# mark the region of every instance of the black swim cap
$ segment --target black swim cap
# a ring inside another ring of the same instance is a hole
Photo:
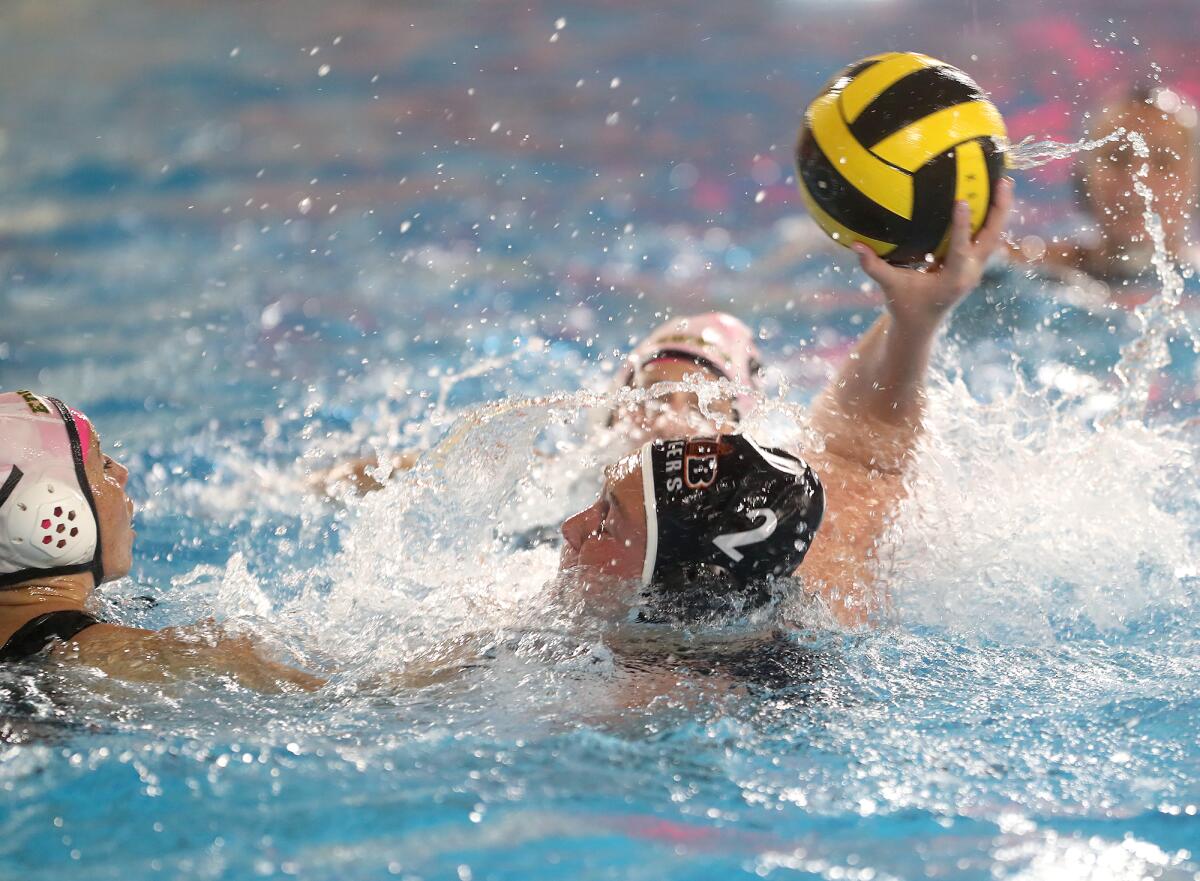
[[[790,575],[802,562],[820,525],[824,510],[824,494],[819,479],[804,461],[785,452],[762,447],[741,434],[702,439],[655,441],[646,444],[641,451],[647,527],[647,546],[642,578],[643,586],[672,587],[684,578],[715,574],[731,579],[737,588],[772,577]]]

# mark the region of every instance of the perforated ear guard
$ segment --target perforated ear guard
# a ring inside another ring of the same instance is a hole
[[[91,562],[96,549],[97,531],[87,500],[78,490],[64,481],[43,473],[33,477],[21,473],[19,468],[13,467],[3,485],[8,489],[7,498],[0,500],[0,542],[6,562],[20,569],[46,569]]]

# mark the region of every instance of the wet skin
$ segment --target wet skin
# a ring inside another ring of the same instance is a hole
[[[136,533],[132,526],[135,508],[126,491],[129,470],[101,450],[98,434],[93,429],[91,450],[84,468],[95,503],[100,537],[104,581],[114,580],[128,574],[132,565],[132,547]]]
[[[608,469],[603,492],[593,504],[566,520],[562,526],[564,544],[560,559],[560,570],[583,569],[598,576],[616,579],[641,578],[647,535],[641,464],[631,455]]]

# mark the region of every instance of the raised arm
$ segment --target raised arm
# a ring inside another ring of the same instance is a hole
[[[965,203],[956,203],[947,258],[936,268],[916,270],[891,266],[862,244],[855,247],[864,271],[880,286],[887,311],[865,333],[834,380],[829,383],[813,406],[812,427],[826,441],[823,452],[807,456],[826,486],[826,519],[802,570],[808,584],[820,593],[841,622],[863,624],[884,601],[873,588],[876,545],[903,493],[903,473],[921,431],[925,397],[925,380],[933,344],[942,322],[956,304],[978,285],[986,261],[999,244],[1012,200],[1012,182],[1006,179],[998,183],[991,215],[973,242],[971,238],[969,212]]]

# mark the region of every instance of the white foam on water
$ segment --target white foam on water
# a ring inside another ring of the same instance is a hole
[[[1195,448],[1178,431],[1131,420],[1096,428],[1087,398],[1053,402],[1047,393],[1018,385],[1008,395],[986,404],[973,399],[960,381],[940,380],[932,386],[927,431],[911,472],[911,495],[895,518],[885,574],[900,620],[999,637],[1039,640],[1054,639],[1054,620],[1083,620],[1100,629],[1120,627],[1169,603],[1191,602],[1186,578],[1200,572],[1200,553],[1194,542],[1195,510],[1176,510],[1174,490],[1195,468]]]
[[[1007,397],[981,404],[957,380],[941,379],[931,389],[928,428],[912,471],[912,494],[900,511],[883,551],[885,580],[899,621],[1033,641],[1056,639],[1055,620],[1084,620],[1098,629],[1119,628],[1169,603],[1191,603],[1187,577],[1200,572],[1193,511],[1172,508],[1172,491],[1194,466],[1194,448],[1179,431],[1132,421],[1096,428],[1087,395],[1065,402],[1019,384]],[[320,575],[330,589],[309,591],[289,608],[325,651],[376,669],[395,665],[449,638],[506,627],[551,626],[547,588],[557,572],[557,552],[548,548],[515,551],[497,536],[497,525],[541,512],[550,527],[591,498],[599,469],[615,456],[612,451],[559,443],[560,457],[551,460],[532,452],[547,424],[570,422],[591,406],[609,406],[604,396],[581,393],[548,400],[510,400],[469,411],[419,465],[352,507],[341,549]],[[766,401],[756,422],[777,443],[805,438],[800,406]]]
[[[1171,604],[1192,604],[1189,580],[1200,573],[1195,508],[1177,504],[1192,488],[1196,446],[1181,429],[1147,425],[1139,419],[1096,425],[1097,399],[1112,396],[1095,383],[1075,383],[1073,395],[1021,384],[985,403],[974,398],[956,377],[952,352],[931,384],[926,433],[910,474],[911,489],[881,550],[882,576],[899,622],[1037,643],[1063,638],[1062,621],[1081,621],[1100,629],[1120,628]],[[271,610],[272,586],[259,583],[237,555],[222,572],[209,566],[182,580],[226,617],[284,620],[310,649],[362,674],[394,669],[452,639],[510,628],[570,627],[551,599],[559,552],[547,546],[516,551],[508,536],[537,525],[552,528],[594,498],[602,469],[626,452],[586,431],[613,403],[677,391],[676,383],[649,391],[625,390],[604,395],[587,392],[536,399],[509,399],[466,410],[411,471],[394,476],[382,490],[349,502],[338,523],[341,548],[314,570],[286,576],[300,591]],[[746,427],[761,440],[806,452],[813,448],[804,406],[764,398]],[[705,405],[725,389],[716,384],[689,385]],[[310,495],[302,504],[323,505]]]

